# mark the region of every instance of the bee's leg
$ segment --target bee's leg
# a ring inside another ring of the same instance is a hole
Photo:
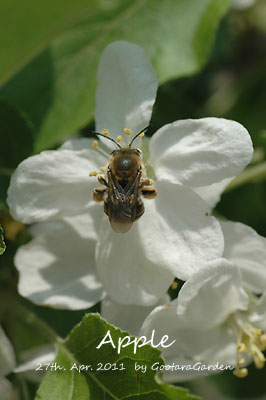
[[[152,183],[154,183],[152,179],[146,178],[141,182],[141,183],[140,187],[143,188],[145,186],[150,186],[154,184]]]
[[[98,182],[103,185],[105,185],[107,188],[108,185],[106,181],[103,176],[98,176]]]
[[[151,199],[155,197],[156,197],[157,193],[157,190],[155,188],[151,188],[145,187],[141,189],[141,192],[144,198]]]
[[[139,219],[143,214],[144,212],[144,207],[143,202],[139,197],[139,202],[137,203],[136,212],[135,220]]]
[[[96,188],[93,191],[93,200],[99,202],[103,201],[104,199],[104,195],[106,191],[106,189]]]

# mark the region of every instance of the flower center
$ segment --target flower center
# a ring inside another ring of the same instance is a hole
[[[233,372],[235,376],[242,378],[248,375],[248,369],[241,367],[245,364],[251,359],[254,361],[255,366],[259,369],[263,368],[266,360],[263,352],[266,348],[266,334],[260,329],[249,322],[247,313],[239,311],[235,313],[230,317],[230,321],[235,331],[237,339],[237,361],[235,370]]]

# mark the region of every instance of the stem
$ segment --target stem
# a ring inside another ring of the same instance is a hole
[[[59,336],[58,336],[56,332],[42,320],[34,313],[24,306],[20,304],[15,304],[12,311],[18,318],[22,319],[27,323],[32,326],[33,326],[33,328],[40,332],[41,335],[46,337],[53,343],[58,342],[56,343],[60,343],[64,340]]]
[[[227,187],[224,192],[226,193],[249,182],[257,182],[262,181],[266,179],[266,161],[262,163],[253,167],[251,167],[247,169],[242,173],[235,178]]]
[[[13,174],[14,170],[15,169],[2,167],[1,169],[0,167],[0,174],[3,175],[11,176]]]

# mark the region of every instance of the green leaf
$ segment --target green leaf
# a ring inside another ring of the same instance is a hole
[[[119,355],[117,349],[110,344],[103,344],[98,350],[97,348],[109,329],[113,341],[116,347],[119,339],[129,335],[109,324],[96,314],[88,314],[72,331],[67,339],[58,345],[58,354],[54,364],[49,365],[51,369],[47,374],[36,395],[36,400],[64,400],[68,398],[75,400],[121,400],[190,400],[199,398],[191,395],[184,389],[157,382],[155,378],[156,372],[150,368],[155,363],[162,365],[163,361],[158,350],[148,345],[140,347],[134,355],[133,346],[123,347]],[[143,373],[135,370],[135,363],[147,366],[147,371]],[[83,367],[79,373],[77,367]],[[106,370],[99,369],[102,365]],[[63,368],[56,370],[56,366]],[[86,371],[85,366],[88,366]]]
[[[5,173],[6,171],[8,176],[12,173],[8,169],[12,170],[23,160],[31,154],[33,150],[33,136],[32,129],[29,122],[16,108],[0,100],[0,123],[2,135],[1,135],[0,158],[0,172]]]
[[[2,96],[26,112],[34,124],[36,137],[35,152],[58,143],[59,139],[85,125],[93,117],[94,109],[94,99],[96,84],[96,73],[99,59],[106,45],[115,40],[127,40],[141,45],[147,52],[156,70],[160,83],[172,78],[188,75],[196,72],[203,65],[210,50],[216,28],[220,19],[225,12],[231,0],[203,0],[199,1],[189,0],[130,0],[126,1],[118,0],[107,5],[104,1],[97,9],[91,10],[90,16],[60,36],[41,54],[37,57],[4,86],[1,92]]]
[[[5,242],[4,241],[3,230],[0,224],[0,254],[1,256],[4,252],[6,248]]]
[[[43,1],[25,0],[21,1],[17,0],[1,0],[0,7],[1,17],[0,40],[1,57],[0,72],[0,84],[4,82],[38,53],[59,33],[86,15],[91,7],[99,2],[92,0],[77,0],[73,1],[69,0]]]

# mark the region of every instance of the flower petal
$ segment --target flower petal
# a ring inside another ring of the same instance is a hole
[[[87,222],[87,235],[81,235],[78,227],[74,227],[75,221],[77,226],[81,220],[80,216],[76,217],[72,217],[72,225],[67,221],[61,221],[60,227],[54,228],[50,231],[39,235],[26,245],[20,247],[15,257],[15,264],[19,271],[19,293],[23,296],[28,298],[35,303],[59,308],[74,309],[72,310],[87,308],[92,306],[104,298],[104,294],[102,286],[97,277],[94,257],[95,241],[90,234],[91,220],[86,213],[83,217],[83,223]]]
[[[1,400],[20,400],[16,391],[13,387],[11,383],[8,379],[1,377],[0,380],[0,386]]]
[[[221,198],[221,194],[225,191],[224,190],[228,185],[234,178],[226,178],[221,181],[210,185],[199,187],[194,187],[193,190],[210,206],[208,207],[214,208]]]
[[[102,224],[96,249],[96,259],[98,272],[105,289],[113,301],[124,304],[132,304],[149,306],[156,303],[161,296],[167,291],[175,276],[154,258],[150,260],[146,258],[145,249],[142,244],[137,223],[133,224],[132,228],[125,234],[118,234],[112,231],[108,220],[106,217]]]
[[[169,302],[170,300],[169,296],[165,295],[162,299],[160,299],[156,305],[146,307],[142,306],[125,304],[119,304],[113,301],[107,296],[103,301],[101,307],[101,314],[108,322],[113,324],[123,330],[129,331],[131,335],[137,336],[142,325],[145,319],[154,308],[155,306]]]
[[[44,377],[45,373],[45,370],[35,370],[39,363],[40,364],[45,365],[54,361],[56,357],[56,350],[55,346],[46,344],[36,347],[32,348],[21,353],[21,358],[24,362],[18,365],[14,370],[15,373],[23,373],[23,377],[30,381],[41,384],[40,383]]]
[[[11,344],[5,333],[1,327],[0,325],[0,376],[3,376],[9,374],[14,368],[16,363],[15,359],[15,355]]]
[[[238,310],[246,310],[248,307],[248,297],[241,285],[241,276],[237,267],[230,262],[224,259],[220,259],[209,262],[205,265],[184,284],[179,294],[179,299],[177,309],[178,315],[187,321],[189,321],[191,326],[197,327],[199,329],[211,329],[223,323],[228,317],[232,313]]]
[[[103,129],[108,129],[113,139],[122,134],[124,128],[128,128],[137,133],[148,125],[151,117],[152,109],[155,100],[157,88],[157,79],[151,63],[142,48],[135,44],[129,43],[125,41],[117,41],[109,45],[105,50],[99,63],[98,78],[99,83],[96,94],[96,108],[95,112],[96,128],[99,133]]]
[[[221,256],[223,251],[223,236],[219,225],[215,218],[206,215],[208,208],[202,200],[191,190],[180,185],[163,182],[157,182],[158,195],[155,199],[145,201],[145,213],[133,226],[127,234],[118,234],[113,232],[106,217],[100,232],[96,252],[97,267],[102,281],[110,297],[118,303],[148,305],[154,304],[165,292],[175,276],[185,280],[199,268],[202,263]],[[121,285],[121,272],[123,276],[123,282]]]
[[[226,221],[220,221],[221,226],[224,234],[225,242],[225,246],[224,257],[233,262],[240,268],[243,278],[245,286],[250,290],[257,293],[265,291],[266,285],[266,267],[265,263],[266,257],[266,238],[259,235],[250,227],[241,223]]]
[[[177,182],[182,183],[192,188],[209,185],[227,178],[232,177],[241,172],[246,165],[250,162],[252,155],[252,145],[250,137],[246,129],[240,124],[234,121],[218,118],[205,118],[197,120],[183,120],[172,123],[163,127],[153,135],[150,141],[150,158],[149,163],[153,166],[157,179],[166,179],[172,182]]]
[[[137,223],[139,227],[139,233],[141,246],[145,249],[145,257],[150,260],[162,265],[172,271],[174,275],[183,280],[186,280],[200,268],[201,264],[211,260],[222,256],[223,250],[223,236],[216,219],[210,216],[210,211],[208,207],[198,195],[188,188],[177,184],[172,184],[165,181],[156,182],[158,194],[154,200],[146,200],[145,205],[146,209],[144,214]]]
[[[52,151],[45,151],[38,155],[29,158],[23,161],[18,167],[12,177],[8,193],[8,202],[12,216],[19,221],[26,223],[32,223],[76,212],[87,207],[92,199],[92,191],[97,184],[95,177],[90,177],[89,173],[93,170],[106,163],[106,158],[92,149],[77,151],[68,150]]]
[[[266,333],[266,290],[263,295],[258,299],[258,301],[255,305],[250,316],[250,322],[255,323],[257,327],[261,329]]]
[[[225,325],[221,327],[219,326],[209,329],[207,327],[203,330],[201,326],[191,328],[187,315],[184,319],[177,315],[176,311],[178,303],[178,299],[167,305],[156,307],[146,319],[143,324],[140,331],[140,335],[144,335],[149,339],[154,329],[154,334],[155,342],[158,343],[164,335],[168,335],[169,339],[166,344],[174,342],[171,346],[164,348],[160,347],[166,360],[166,364],[170,364],[173,362],[180,365],[189,360],[192,366],[197,362],[208,364],[222,363],[234,365],[236,358],[236,340],[233,331]],[[175,381],[183,380],[191,377],[185,372],[181,379]],[[176,377],[182,373],[179,369],[176,373]],[[197,374],[192,373],[193,377]],[[175,379],[171,379],[173,382]]]

